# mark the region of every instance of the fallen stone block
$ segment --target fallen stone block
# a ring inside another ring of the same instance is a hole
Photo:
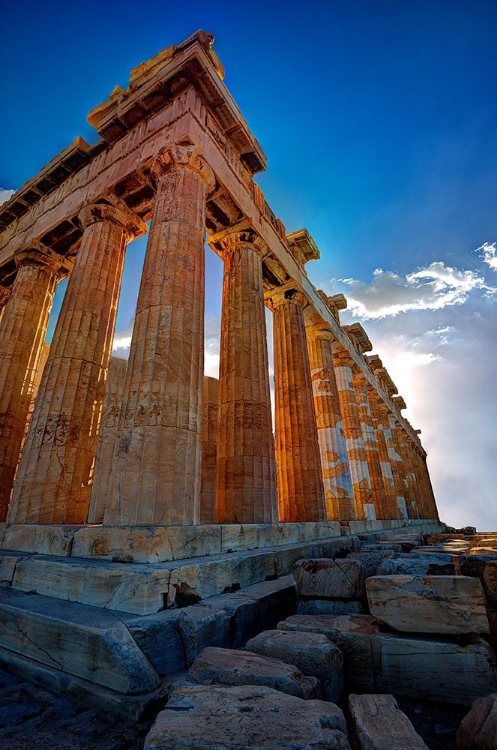
[[[337,706],[321,701],[305,701],[266,687],[245,686],[241,687],[183,686],[174,691],[165,709],[160,713],[145,740],[144,750],[192,750],[196,748],[208,750],[287,750],[292,747],[301,750],[350,750],[343,714]]]
[[[479,637],[473,636],[470,643],[463,645],[442,639],[381,633],[371,635],[342,631],[336,641],[344,657],[344,673],[349,687],[374,692],[390,692],[394,694],[461,705],[470,705],[475,699],[497,691],[495,655],[489,645]]]
[[[326,636],[331,641],[336,643],[339,635],[344,630],[356,633],[358,632],[368,634],[379,632],[378,622],[375,618],[368,615],[356,615],[352,614],[333,617],[325,615],[303,616],[298,615],[292,616],[278,623],[277,629],[281,630],[319,633]]]
[[[393,553],[389,550],[374,550],[372,551],[363,551],[348,553],[347,559],[360,561],[363,564],[366,577],[377,574],[377,567],[387,558],[391,557]]]
[[[335,600],[309,599],[311,600],[302,600],[298,602],[297,609],[297,614],[306,615],[322,614],[326,615],[359,614],[365,612],[365,606],[362,601],[354,600],[345,601]]]
[[[427,746],[419,735],[406,715],[400,710],[394,697],[387,694],[365,695],[357,695],[351,694],[348,701],[351,715],[361,750],[428,750]]]
[[[382,561],[376,571],[376,576],[403,575],[426,576],[439,575],[457,575],[455,563],[439,561],[433,556],[426,556],[423,558],[389,558]]]
[[[316,677],[321,683],[326,699],[333,702],[338,700],[343,687],[343,657],[339,649],[322,634],[307,632],[271,630],[265,631],[249,641],[246,646],[247,650],[261,655],[279,659],[295,666],[305,675]]]
[[[477,699],[473,704],[469,712],[463,720],[456,734],[456,742],[459,750],[495,750],[497,747],[497,694],[494,693],[483,698]]]
[[[343,559],[333,560],[324,558],[318,559],[299,560],[293,568],[293,574],[295,578],[300,596],[305,597],[323,599],[358,599],[365,595],[365,579],[364,568],[361,562],[356,560]]]
[[[478,633],[489,633],[489,626],[482,587],[478,579],[461,576],[402,576],[379,576],[368,578],[366,582],[367,594],[371,614],[400,632],[451,634]]]
[[[287,694],[304,699],[321,698],[321,686],[317,678],[310,676],[304,676],[299,669],[278,659],[267,657],[244,651],[216,648],[206,648],[195,660],[188,674],[188,679],[203,685],[221,685],[228,686],[255,685],[269,687]]]

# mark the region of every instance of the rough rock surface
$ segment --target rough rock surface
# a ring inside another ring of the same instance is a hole
[[[378,622],[375,618],[368,615],[353,615],[343,615],[334,617],[325,615],[312,615],[306,616],[298,615],[292,616],[281,622],[277,625],[278,630],[309,632],[320,633],[325,636],[331,641],[336,643],[339,635],[342,631],[356,632],[368,634],[379,633]]]
[[[394,697],[388,694],[364,695],[352,695],[348,698],[349,707],[361,750],[428,750],[427,746],[419,735],[406,715],[400,710]]]
[[[300,596],[304,597],[324,599],[356,599],[365,595],[365,581],[364,566],[360,561],[344,559],[333,560],[326,558],[321,559],[303,560],[296,563],[293,569],[293,574],[295,578]]]
[[[265,631],[249,641],[246,647],[252,652],[282,660],[297,667],[303,674],[316,677],[320,680],[325,698],[331,701],[338,701],[343,685],[343,657],[341,651],[322,634],[307,632],[274,631]]]
[[[361,601],[355,600],[346,601],[317,599],[312,599],[308,600],[300,600],[297,606],[297,613],[300,615],[316,615],[320,614],[337,616],[347,614],[359,614],[365,611],[365,606]]]
[[[482,587],[478,579],[459,576],[378,576],[367,579],[367,593],[371,614],[395,629],[402,632],[432,633],[443,634],[489,633],[489,626]]]
[[[265,686],[302,699],[321,698],[321,687],[316,677],[305,677],[299,669],[278,659],[266,657],[243,651],[218,648],[206,648],[196,659],[189,671],[188,678],[196,683],[204,685],[222,685],[229,686],[252,685]]]
[[[426,559],[416,558],[385,559],[378,567],[375,575],[379,576],[392,575],[413,575],[418,576],[447,575],[457,575],[456,565],[452,562],[439,561],[426,556]]]
[[[234,750],[287,750],[292,747],[301,750],[350,750],[343,714],[337,706],[321,701],[305,701],[265,687],[226,687],[184,686],[175,690],[165,709],[159,715],[145,741],[144,750]]]
[[[456,736],[457,745],[460,750],[495,750],[497,747],[497,694],[495,693],[477,700],[473,704],[469,712],[462,722]]]
[[[378,567],[382,563],[384,559],[391,557],[393,553],[389,550],[378,550],[366,551],[362,550],[357,552],[352,552],[347,555],[347,559],[360,561],[363,564],[366,576],[375,575]]]

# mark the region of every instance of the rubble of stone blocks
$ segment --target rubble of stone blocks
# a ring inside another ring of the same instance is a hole
[[[297,742],[299,748],[359,748],[363,750],[428,750],[430,740],[421,736],[397,701],[403,697],[470,710],[460,725],[449,729],[451,748],[489,750],[497,749],[497,662],[492,646],[496,636],[492,616],[497,593],[497,578],[492,575],[497,562],[497,535],[485,536],[494,553],[480,554],[481,535],[444,538],[401,533],[372,541],[368,539],[343,558],[300,559],[292,568],[298,596],[296,611],[248,640],[242,649],[207,648],[198,654],[189,671],[173,688],[171,699],[159,716],[145,743],[146,749],[195,747],[199,737],[204,737],[202,747],[266,749],[286,748]]]

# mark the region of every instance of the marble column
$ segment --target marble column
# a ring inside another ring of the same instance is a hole
[[[387,501],[379,452],[379,448],[368,398],[368,380],[361,372],[357,371],[353,375],[353,380],[356,393],[358,412],[364,443],[364,447],[370,476],[372,502],[374,507],[374,514],[376,519],[384,519],[388,517]]]
[[[404,479],[404,469],[401,455],[399,454],[395,437],[396,421],[387,405],[381,402],[379,405],[382,426],[387,444],[389,457],[391,463],[396,493],[396,500],[398,512],[398,518],[408,518],[407,496],[406,485]]]
[[[434,519],[439,520],[439,514],[434,494],[430,476],[427,464],[427,459],[426,455],[420,455],[422,478],[425,488],[427,504],[427,509],[428,517]]]
[[[221,523],[271,523],[277,521],[276,490],[276,473],[271,411],[262,265],[262,259],[267,247],[254,232],[249,230],[231,233],[222,240],[221,247],[224,259],[219,385],[219,402],[216,481],[216,522]]]
[[[203,415],[202,428],[202,454],[201,475],[200,508],[199,516],[201,524],[215,523],[216,477],[217,447],[218,433],[218,421],[219,379],[204,375]]]
[[[385,433],[382,427],[382,423],[379,404],[380,397],[376,389],[368,383],[367,390],[367,394],[371,415],[372,424],[374,429],[377,442],[381,471],[385,493],[386,500],[385,519],[398,519],[398,514],[397,499],[391,461],[389,455],[387,441]]]
[[[6,305],[10,295],[10,290],[5,287],[1,286],[0,287],[0,325],[2,319],[4,307]]]
[[[153,165],[152,174],[158,186],[138,298],[115,459],[115,468],[110,502],[107,506],[104,522],[111,525],[190,525],[198,523],[201,463],[203,375],[204,363],[204,276],[205,207],[207,190],[214,187],[213,176],[189,140],[164,147]]]
[[[425,488],[421,479],[420,472],[419,459],[417,446],[415,441],[409,437],[407,442],[409,451],[409,460],[417,507],[420,518],[426,518],[428,517],[427,513]]]
[[[35,380],[57,283],[65,275],[69,273],[72,263],[39,243],[33,243],[28,250],[16,253],[15,259],[18,269],[9,300],[5,307],[0,324],[0,520],[5,520],[22,442],[24,438],[26,422],[32,398]]]
[[[88,523],[99,524],[103,523],[106,506],[112,481],[113,469],[113,463],[126,378],[127,360],[111,356],[110,358],[103,405],[95,463],[94,481],[92,487]]]
[[[288,290],[282,293],[276,293],[271,299],[273,314],[275,389],[275,427],[279,520],[283,522],[306,522],[326,520],[323,482],[307,346],[303,308],[308,302],[303,294],[294,290]]]
[[[343,423],[343,430],[346,443],[353,491],[355,519],[360,520],[367,518],[368,506],[372,506],[372,494],[371,483],[358,409],[353,379],[353,370],[355,363],[345,348],[337,342],[333,349],[333,362]]]
[[[407,513],[409,518],[418,518],[417,508],[411,469],[409,464],[407,438],[404,429],[398,420],[394,417],[390,417],[390,422],[396,451],[400,458],[399,469],[404,488],[404,495],[406,503]]]
[[[128,209],[104,204],[91,204],[78,214],[84,233],[57,322],[15,484],[9,520],[19,523],[60,524],[81,524],[87,521],[96,450],[109,360],[114,332],[126,243],[146,231],[146,225]]]
[[[331,331],[324,325],[307,326],[306,331],[315,411],[321,457],[321,462],[325,496],[327,520],[332,521],[349,520],[355,517],[352,484],[337,387],[333,363],[332,346],[335,340]]]

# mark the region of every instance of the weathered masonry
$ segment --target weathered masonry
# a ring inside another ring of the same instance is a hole
[[[306,229],[288,233],[270,209],[252,176],[266,167],[265,157],[224,85],[222,68],[212,49],[213,35],[200,32],[133,70],[128,89],[118,89],[88,116],[101,138],[95,146],[78,139],[0,208],[0,662],[58,689],[86,692],[89,684],[124,696],[150,694],[164,675],[183,667],[202,645],[213,644],[237,607],[249,607],[254,629],[267,597],[291,597],[294,585],[283,578],[302,556],[329,556],[355,548],[358,532],[376,532],[409,525],[421,531],[440,529],[424,451],[417,433],[401,415],[404,403],[378,357],[365,354],[373,348],[360,324],[341,327],[338,313],[347,306],[343,295],[328,297],[309,282],[305,264],[320,254]],[[126,246],[132,239],[149,232],[128,364],[110,357]],[[206,232],[210,246],[224,261],[219,380],[204,377],[204,252]],[[273,436],[264,307],[273,313],[276,412]],[[68,275],[69,281],[50,347],[44,341],[56,283]],[[214,597],[220,610],[192,603]]]

